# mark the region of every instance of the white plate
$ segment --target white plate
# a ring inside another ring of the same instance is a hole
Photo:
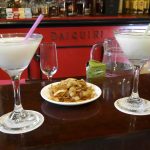
[[[51,85],[55,85],[59,83],[60,82],[56,82],[51,84],[50,84],[42,88],[41,93],[40,93],[43,99],[45,99],[47,101],[55,104],[69,106],[80,105],[84,104],[89,103],[96,100],[99,96],[100,98],[101,93],[102,93],[100,88],[97,86],[93,84],[89,83],[87,83],[87,85],[92,87],[94,90],[96,94],[97,95],[93,98],[78,102],[59,102],[48,98],[49,96],[49,87],[50,89]]]

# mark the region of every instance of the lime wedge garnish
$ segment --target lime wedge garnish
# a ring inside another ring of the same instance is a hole
[[[94,60],[90,60],[89,62],[89,66],[87,72],[87,76],[91,78],[105,76],[106,70],[106,64],[103,63],[99,61]]]
[[[103,63],[99,61],[94,60],[90,60],[89,62],[89,66],[92,67],[101,67],[105,69],[106,68],[106,64]]]

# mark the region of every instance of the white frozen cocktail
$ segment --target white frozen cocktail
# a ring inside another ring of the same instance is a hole
[[[134,76],[132,93],[130,97],[128,97],[122,98],[116,101],[115,104],[116,108],[123,112],[135,115],[145,115],[150,114],[150,101],[144,99],[139,97],[138,90],[138,86],[140,70],[144,63],[149,59],[150,53],[150,34],[148,33],[145,34],[145,30],[139,29],[122,29],[114,32],[116,40],[128,58],[132,63],[134,66],[134,72],[135,70]]]
[[[32,34],[29,38],[25,40],[26,33],[12,33],[8,34],[0,34],[0,68],[6,72],[10,77],[11,78],[14,90],[14,99],[15,101],[14,106],[14,110],[11,112],[4,115],[0,117],[0,130],[1,132],[14,134],[23,133],[30,131],[38,127],[42,124],[44,120],[43,116],[39,113],[35,111],[29,110],[24,110],[21,104],[20,92],[20,88],[19,83],[21,74],[28,66],[40,43],[43,37],[41,34]]]
[[[118,42],[120,46],[129,59],[145,59],[149,57],[150,55],[150,35],[144,35],[144,33],[142,32],[134,32],[131,30],[132,31],[128,33],[118,34],[115,35],[116,39]]]
[[[7,38],[0,38],[0,67],[4,70],[10,74],[11,72],[13,76],[14,75],[18,74],[18,72],[23,71],[29,64],[34,54],[38,47],[41,40],[41,39],[37,38],[39,39],[30,38],[26,41],[24,41],[24,37],[13,37],[15,38],[9,37],[5,37]]]

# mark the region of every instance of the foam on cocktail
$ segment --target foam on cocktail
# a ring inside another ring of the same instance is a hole
[[[147,59],[150,55],[150,35],[146,34],[145,36],[144,32],[142,33],[132,32],[128,32],[130,33],[124,33],[118,34],[120,33],[115,34],[116,39],[118,42],[120,46],[129,59]]]

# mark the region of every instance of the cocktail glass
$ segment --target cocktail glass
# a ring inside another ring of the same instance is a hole
[[[128,58],[134,66],[134,72],[133,87],[131,96],[119,99],[115,102],[115,107],[119,110],[125,113],[136,115],[145,115],[150,114],[150,101],[147,100],[139,97],[138,88],[139,79],[140,69],[149,58],[150,54],[150,33],[145,34],[145,30],[141,29],[122,29],[114,31],[115,37],[119,44],[122,49]]]
[[[58,68],[58,63],[57,50],[56,43],[54,42],[48,42],[46,43],[41,43],[40,46],[40,67],[43,74],[47,76],[48,81],[50,81],[51,83],[53,75],[57,72]]]
[[[14,92],[14,110],[0,117],[0,131],[5,133],[14,134],[18,134],[28,132],[38,127],[43,123],[44,119],[43,115],[38,112],[30,110],[24,110],[21,103],[20,89],[20,85],[19,83],[22,72],[27,68],[41,41],[43,37],[41,34],[32,34],[29,39],[24,40],[26,35],[26,33],[11,33],[9,34],[0,34],[0,68],[6,72],[10,77],[11,78]]]

